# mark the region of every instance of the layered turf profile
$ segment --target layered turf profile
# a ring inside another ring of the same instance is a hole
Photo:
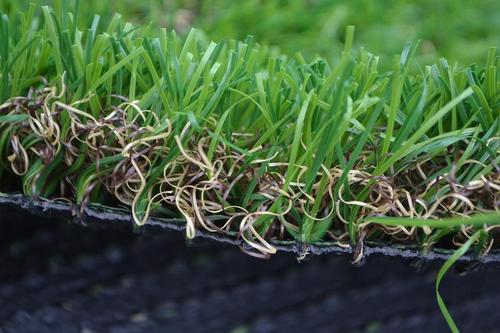
[[[353,50],[354,27],[347,27],[344,50],[338,50],[337,60],[279,55],[249,38],[242,41],[209,42],[194,29],[184,38],[160,29],[152,34],[150,28],[128,24],[117,14],[104,25],[96,15],[91,25],[80,30],[80,20],[65,9],[64,2],[58,2],[60,10],[32,5],[21,14],[0,16],[0,197],[17,193],[43,200],[60,200],[82,207],[97,204],[128,210],[137,225],[144,225],[151,216],[181,218],[188,238],[194,238],[198,229],[244,240],[248,254],[266,258],[276,252],[276,244],[324,245],[334,247],[355,247],[353,262],[362,260],[364,243],[417,248],[424,253],[434,248],[455,251],[437,274],[436,287],[437,301],[452,331],[459,332],[438,293],[439,284],[449,267],[466,252],[477,258],[499,249],[500,201],[500,60],[494,48],[485,51],[485,63],[465,67],[442,60],[428,66],[414,60],[419,43],[408,44],[399,57],[394,57],[391,71],[379,70],[379,58],[363,49]]]
[[[0,23],[0,191],[22,191],[28,196],[65,200],[82,205],[95,202],[127,206],[139,226],[152,214],[184,217],[188,238],[194,237],[199,227],[215,233],[235,232],[251,246],[250,254],[265,257],[277,252],[268,240],[294,240],[305,243],[331,242],[335,246],[368,242],[421,246],[422,252],[436,246],[454,249],[469,241],[481,256],[498,247],[500,188],[499,60],[494,49],[485,52],[485,64],[463,67],[441,60],[433,65],[419,66],[411,61],[418,47],[410,43],[394,61],[391,72],[377,72],[378,57],[363,50],[351,51],[354,29],[347,28],[345,48],[336,64],[320,58],[308,62],[302,57],[272,56],[249,38],[244,41],[204,42],[193,29],[184,40],[162,29],[153,37],[115,15],[107,27],[100,27],[97,15],[92,25],[80,31],[71,13],[57,13],[45,6],[39,16],[34,5],[17,17],[2,16]],[[216,215],[226,219],[211,219]]]

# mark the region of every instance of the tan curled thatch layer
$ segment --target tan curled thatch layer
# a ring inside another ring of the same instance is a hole
[[[57,181],[57,196],[86,204],[95,188],[105,188],[109,196],[130,207],[135,221],[138,225],[144,224],[150,212],[158,207],[168,207],[180,213],[187,222],[187,238],[193,238],[198,227],[213,232],[238,230],[240,235],[254,250],[248,253],[258,256],[265,256],[275,253],[275,249],[265,239],[286,239],[290,237],[288,230],[299,235],[300,227],[291,212],[292,208],[299,214],[319,223],[334,218],[330,230],[325,230],[325,238],[337,241],[340,246],[349,242],[348,221],[341,213],[340,206],[359,206],[357,233],[365,238],[375,235],[382,239],[411,244],[419,241],[418,226],[373,225],[369,222],[362,222],[367,216],[392,216],[434,220],[449,216],[469,216],[494,210],[500,203],[500,174],[497,169],[465,184],[458,182],[455,168],[437,177],[431,176],[446,166],[444,156],[417,160],[405,166],[404,170],[393,176],[374,176],[369,167],[354,168],[347,173],[345,184],[338,185],[344,173],[340,166],[322,167],[308,193],[304,187],[308,166],[296,165],[298,169],[295,179],[287,183],[288,162],[280,162],[278,153],[266,159],[254,159],[222,142],[211,146],[209,130],[197,140],[184,140],[189,128],[189,122],[178,135],[173,133],[171,121],[160,118],[149,110],[141,109],[137,100],[130,102],[122,96],[123,102],[95,117],[81,108],[89,99],[80,100],[68,105],[61,101],[64,89],[58,95],[56,87],[33,90],[25,97],[15,97],[0,106],[0,111],[16,119],[23,119],[10,125],[9,161],[12,172],[23,177],[37,160],[48,167],[58,154],[62,155],[59,168],[72,170]],[[147,203],[145,210],[139,213],[135,209],[146,187],[154,160],[167,158],[175,147],[179,152],[175,159],[166,164],[146,195]],[[233,191],[234,187],[247,188],[254,178],[258,181],[251,195],[261,198],[257,204],[241,205],[241,199]],[[462,226],[453,237],[453,243],[458,246],[475,232],[474,226]],[[94,173],[83,189],[78,189],[78,177],[81,170],[91,165],[95,167]],[[40,172],[30,176],[24,191],[37,196],[36,184],[42,176]],[[270,217],[269,227],[263,235],[255,225],[259,217]],[[355,197],[365,190],[369,191],[364,201],[344,199],[346,190]],[[283,210],[275,213],[269,209],[278,198],[283,198]],[[315,202],[316,193],[323,186],[327,194],[320,203]],[[322,217],[314,217],[307,209],[318,204]],[[253,139],[253,133],[231,133],[231,137]],[[226,215],[228,220],[218,223],[211,220],[210,215]],[[429,192],[444,193],[430,202],[424,199]],[[487,166],[483,163],[469,159],[463,165]],[[367,150],[358,155],[360,162],[368,158],[371,152]],[[425,235],[432,236],[432,227],[425,226],[421,229]],[[100,162],[109,159],[115,161],[102,169]],[[430,248],[437,239],[430,237],[424,246]],[[83,162],[79,168],[71,169],[83,155]],[[69,124],[66,133],[60,133],[65,121]],[[485,252],[493,246],[492,238],[486,245]],[[165,144],[169,139],[176,143],[173,147]],[[21,142],[34,142],[28,149]],[[265,148],[261,146],[253,149],[253,153]],[[489,226],[484,231],[491,231],[497,226]],[[218,124],[213,119],[212,128]]]

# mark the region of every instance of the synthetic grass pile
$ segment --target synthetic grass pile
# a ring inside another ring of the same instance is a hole
[[[83,206],[93,201],[128,205],[137,224],[142,225],[152,213],[185,218],[188,238],[194,237],[197,228],[223,233],[234,231],[251,246],[249,253],[265,257],[277,251],[268,240],[295,240],[306,243],[331,242],[340,247],[367,241],[419,245],[424,251],[439,243],[443,247],[459,246],[469,240],[483,254],[498,246],[500,187],[499,59],[491,48],[483,65],[463,68],[443,60],[422,68],[411,64],[417,45],[410,45],[394,60],[391,72],[378,72],[378,58],[366,51],[352,52],[353,28],[347,28],[345,48],[335,65],[321,58],[308,63],[303,57],[271,56],[249,38],[244,41],[202,42],[193,31],[183,40],[163,29],[155,36],[143,36],[141,30],[115,16],[101,34],[97,16],[89,28],[81,30],[70,13],[55,14],[51,8],[44,6],[40,17],[33,6],[16,18],[3,15],[0,24],[0,178],[3,182],[20,176],[23,192],[29,196],[66,199]],[[225,220],[211,218],[223,214]]]

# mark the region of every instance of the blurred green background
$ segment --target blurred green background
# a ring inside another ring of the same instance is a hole
[[[39,0],[34,3],[65,6],[72,12],[79,1],[80,23],[89,25],[96,13],[100,15],[103,25],[116,11],[135,24],[150,23],[152,29],[163,27],[176,30],[183,35],[193,26],[198,28],[210,39],[242,39],[248,35],[253,35],[259,43],[268,45],[290,55],[300,51],[306,58],[311,59],[317,55],[331,59],[337,56],[341,48],[346,25],[356,25],[355,46],[362,47],[380,56],[382,63],[388,64],[393,55],[400,53],[407,41],[421,39],[421,47],[417,58],[424,63],[431,62],[442,56],[465,65],[475,62],[484,62],[488,48],[500,45],[500,2],[496,0],[428,0],[405,1],[401,0],[301,0],[246,0],[242,1],[230,0],[116,0],[112,1],[94,0]],[[3,12],[12,13],[25,8],[30,1],[18,0],[0,0],[0,8]]]

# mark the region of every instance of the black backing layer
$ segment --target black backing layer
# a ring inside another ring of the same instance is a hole
[[[63,201],[56,201],[30,198],[20,194],[0,194],[0,207],[9,207],[28,211],[33,214],[41,216],[50,216],[63,218],[78,224],[89,225],[97,225],[101,227],[109,227],[116,224],[126,225],[131,227],[135,226],[130,212],[125,209],[107,207],[93,204],[83,207],[78,207]],[[422,253],[418,247],[370,244],[365,244],[363,248],[363,260],[370,256],[377,255],[432,261],[436,260],[441,261],[449,258],[453,251],[438,249]],[[278,250],[295,253],[300,256],[305,253],[317,255],[328,254],[353,255],[356,250],[352,247],[341,247],[331,243],[325,243],[310,245],[303,244],[296,242],[271,242]],[[180,219],[154,217],[149,219],[141,229],[156,231],[160,232],[164,229],[168,229],[181,231],[185,229],[185,222]],[[233,235],[212,233],[202,230],[197,230],[196,236],[243,247],[248,247],[245,243],[234,234]],[[490,263],[500,263],[500,251],[494,250],[486,256],[479,258],[473,254],[464,255],[459,260],[463,262]]]

